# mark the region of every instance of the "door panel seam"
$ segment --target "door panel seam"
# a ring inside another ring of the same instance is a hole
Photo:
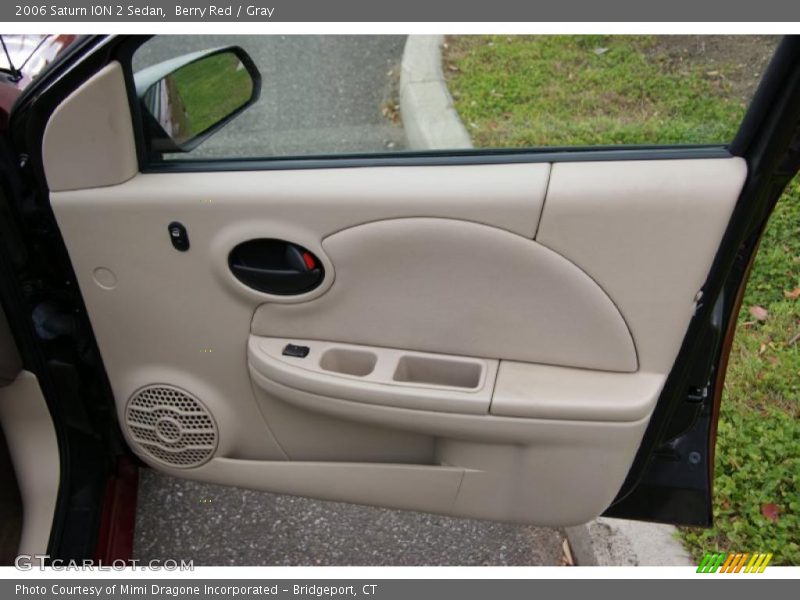
[[[536,240],[541,224],[550,188],[550,184],[555,163],[550,162],[547,174],[547,180],[538,216],[536,221],[535,228],[532,240]],[[638,364],[638,357],[637,362]]]

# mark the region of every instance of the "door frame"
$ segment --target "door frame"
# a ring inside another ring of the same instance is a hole
[[[22,93],[11,114],[10,131],[15,152],[5,158],[21,175],[10,207],[12,229],[28,250],[43,252],[53,267],[40,273],[45,293],[64,302],[79,324],[71,341],[73,352],[69,365],[81,386],[95,391],[81,401],[89,415],[104,415],[100,429],[89,420],[81,425],[91,430],[92,448],[113,457],[130,455],[117,426],[110,387],[70,262],[50,206],[41,153],[43,132],[52,110],[84,81],[112,60],[119,60],[124,68],[137,143],[140,171],[147,173],[301,169],[394,166],[717,158],[740,156],[747,161],[748,175],[708,277],[676,361],[668,377],[628,476],[606,515],[697,525],[710,525],[714,443],[726,363],[741,296],[759,240],[773,207],[800,165],[800,35],[784,38],[763,78],[734,140],[729,145],[561,147],[512,150],[472,150],[254,159],[198,160],[151,164],[145,152],[130,65],[133,52],[151,36],[85,36]],[[22,279],[19,266],[4,261],[3,302],[18,323],[14,333],[27,353],[26,366],[38,375],[60,433],[63,480],[51,542],[52,557],[90,554],[94,539],[78,514],[96,513],[99,522],[100,492],[88,507],[72,494],[84,452],[73,448],[78,438],[61,407],[74,405],[63,385],[57,385],[48,365],[48,349],[40,343],[30,322],[31,301],[23,292],[32,268],[29,264]],[[113,471],[112,461],[91,467],[95,487]],[[18,159],[24,152],[25,162],[20,168]]]

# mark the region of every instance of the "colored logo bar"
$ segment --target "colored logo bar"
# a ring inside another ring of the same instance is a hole
[[[706,553],[697,568],[697,573],[763,573],[767,566],[773,556],[773,553]]]

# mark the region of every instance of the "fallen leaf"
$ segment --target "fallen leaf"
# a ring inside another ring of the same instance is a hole
[[[609,48],[605,47],[598,47],[593,50],[593,52],[598,56],[603,54],[607,52]]]
[[[768,311],[764,308],[760,306],[752,306],[749,310],[750,314],[758,321],[765,321],[768,316]]]
[[[797,299],[800,295],[800,287],[798,287],[790,291],[784,291],[784,297],[788,299]]]
[[[562,546],[562,556],[560,561],[562,566],[574,566],[575,564],[568,541],[568,540],[564,538]]]
[[[781,511],[780,507],[773,503],[762,504],[761,509],[762,515],[768,519],[773,522],[777,522],[779,515]]]
[[[383,105],[381,109],[382,115],[393,122],[398,122],[400,118],[400,108],[399,104],[392,102],[388,102]]]
[[[758,353],[759,356],[764,354],[765,350],[766,352],[767,347],[765,343],[761,343],[760,346]]]
[[[793,346],[799,339],[800,341],[800,332],[799,332],[793,336],[788,342],[788,346]]]

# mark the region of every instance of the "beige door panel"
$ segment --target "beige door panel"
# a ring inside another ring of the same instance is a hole
[[[635,421],[648,417],[664,384],[665,376],[643,372],[619,373],[507,361],[488,360],[310,340],[250,336],[248,358],[251,370],[281,386],[313,394],[369,404],[437,412],[534,418],[598,421]],[[282,352],[289,343],[310,349],[306,357],[285,356]],[[387,418],[386,426],[398,426],[395,421]]]
[[[582,443],[579,436],[585,436],[592,430],[618,426],[627,430],[648,422],[649,414],[643,419],[632,421],[615,421],[509,417],[492,414],[482,415],[403,408],[355,401],[305,391],[278,383],[251,367],[251,371],[257,395],[266,415],[269,420],[273,404],[287,403],[306,411],[319,413],[338,419],[424,434],[440,438],[487,443],[531,445],[543,445],[570,440],[578,446]],[[320,453],[324,452],[325,439],[319,439]],[[295,431],[301,431],[306,425],[298,421]]]
[[[67,98],[48,123],[43,150],[53,209],[72,262],[113,390],[121,422],[133,449],[154,467],[179,476],[258,489],[459,515],[557,525],[581,522],[601,513],[625,478],[692,313],[695,296],[706,275],[744,179],[745,169],[740,159],[342,168],[191,173],[135,174],[131,171],[133,136],[130,118],[97,119],[102,104],[120,107],[127,99],[119,67],[112,64]],[[241,241],[273,237],[300,244],[318,255],[327,275],[319,288],[298,297],[277,297],[248,289],[229,272],[228,254]],[[286,340],[314,345],[306,363],[283,358],[279,348]],[[187,253],[173,249],[166,226],[174,220],[186,226],[191,247]],[[184,437],[202,441],[203,449],[189,449],[176,452]],[[72,132],[92,130],[91,140]]]
[[[465,466],[465,473],[451,514],[455,516],[529,523],[545,526],[560,527],[584,523],[601,514],[614,499],[627,473],[644,431],[646,421],[624,424],[595,424],[580,433],[557,429],[561,435],[550,437],[547,442],[527,445],[477,444],[454,440],[443,441],[438,447],[437,457],[442,463]]]
[[[339,420],[380,427],[389,426],[431,436],[434,441],[431,464],[463,467],[467,472],[451,515],[525,522],[557,526],[582,523],[598,515],[608,506],[625,478],[650,416],[636,421],[585,421],[570,419],[521,418],[437,412],[368,404],[313,394],[278,384],[253,370],[258,400],[268,418],[280,407],[292,406],[298,409],[298,415],[317,413]],[[283,433],[300,437],[309,432],[298,418]],[[326,440],[320,439],[320,449]],[[433,507],[424,509],[436,513]]]
[[[251,368],[280,384],[312,393],[337,397],[365,403],[425,410],[474,414],[486,414],[489,409],[498,366],[498,360],[485,360],[364,346],[292,339],[267,338],[251,336],[248,348],[248,358]],[[281,351],[289,343],[303,345],[311,349],[305,358],[284,356]]]
[[[344,230],[325,238],[321,246],[336,269],[336,281],[327,293],[313,301],[300,304],[265,303],[256,311],[252,328],[254,335],[314,339],[495,359],[505,359],[618,371],[636,371],[636,351],[623,317],[601,288],[572,263],[538,243],[493,227],[449,219],[396,219],[374,222]]]
[[[43,136],[42,155],[48,187],[52,191],[83,189],[117,184],[132,178],[138,171],[136,152],[132,123],[122,67],[118,62],[112,62],[80,86],[56,108],[49,120]]]
[[[7,444],[23,504],[23,522],[18,554],[44,554],[47,550],[57,502],[61,474],[58,444],[54,425],[45,399],[36,376],[31,371],[21,370],[10,384],[0,387],[0,421]]]
[[[746,164],[742,158],[723,159],[579,163],[554,164],[546,202],[536,240],[572,261],[599,283],[624,316],[636,345],[640,369],[667,374],[674,362],[694,311],[695,297],[706,278],[746,176]]]
[[[283,492],[471,516],[567,525],[601,513],[625,478],[667,370],[636,368],[640,344],[658,347],[653,328],[631,336],[628,316],[599,276],[588,277],[575,257],[564,258],[550,249],[559,211],[544,220],[536,242],[488,223],[451,218],[461,210],[468,216],[474,201],[468,198],[459,210],[453,202],[438,212],[438,190],[457,188],[471,168],[432,168],[441,183],[429,193],[427,215],[415,214],[420,205],[378,196],[366,209],[339,211],[337,187],[310,188],[316,171],[229,174],[238,182],[227,189],[224,201],[206,201],[223,193],[211,174],[141,175],[112,188],[52,193],[53,205],[73,261],[122,415],[130,394],[149,384],[172,384],[195,394],[213,414],[220,432],[215,458],[198,468],[172,468],[142,453],[153,466],[181,476]],[[369,367],[369,358],[339,355],[316,373],[278,357],[280,342],[323,339],[331,349],[358,342],[375,355],[392,355],[375,374],[393,380],[402,356],[436,352],[446,359],[484,364],[484,385],[494,378],[490,402],[479,400],[480,413],[445,412],[434,406],[438,397],[460,412],[458,397],[474,398],[490,391],[444,390],[426,385],[372,384],[392,388],[381,405],[359,374]],[[330,277],[321,290],[287,304],[246,289],[227,272],[227,253],[239,242],[262,236],[282,237],[307,246],[329,265]],[[372,484],[355,482],[363,473],[378,481],[377,471],[355,469],[366,462],[392,478],[392,466],[424,467],[415,496],[376,497],[365,490]],[[463,470],[465,476],[447,508],[423,494],[439,464]],[[192,249],[178,253],[169,244],[165,225],[176,219],[187,225]],[[309,472],[353,472],[348,494],[330,492],[326,475],[310,483]],[[336,170],[339,186],[351,191],[361,185],[348,180],[374,179],[369,169]],[[658,253],[641,238],[642,250],[629,249],[631,256],[653,253],[664,264],[679,254]],[[654,283],[638,290],[645,304],[664,289]],[[279,338],[268,354],[254,343],[263,335]],[[98,267],[114,273],[114,286],[100,285]],[[650,163],[629,163],[626,171],[635,181],[637,169],[652,170]],[[652,210],[662,211],[672,196],[654,196]],[[413,180],[420,168],[395,168]],[[670,161],[669,168],[677,172],[686,161]],[[730,205],[710,197],[719,211]],[[694,257],[709,264],[714,253]],[[596,232],[605,245],[617,242]]]
[[[252,461],[217,458],[189,472],[161,467],[168,473],[198,480],[259,490],[466,517],[535,523],[545,526],[567,526],[585,522],[603,511],[616,494],[629,466],[628,457],[634,453],[647,421],[624,424],[605,424],[582,428],[580,423],[539,422],[541,445],[487,444],[442,439],[437,445],[432,464],[390,464],[347,462],[290,462]],[[425,420],[425,413],[420,411],[419,418]]]
[[[259,381],[260,375],[253,374],[253,385],[256,403],[274,432],[276,439],[290,461],[323,461],[333,464],[354,462],[435,465],[436,437],[427,432],[416,431],[412,428],[402,428],[393,420],[353,419],[352,414],[321,410],[313,404],[309,407],[299,403],[287,401],[284,395],[269,393]]]
[[[279,493],[312,497],[327,500],[357,503],[409,510],[417,510],[449,515],[465,470],[459,467],[437,466],[413,464],[390,464],[347,462],[290,462],[248,461],[223,458],[216,458],[207,464],[192,471],[191,478],[200,481]],[[187,476],[178,471],[177,476]]]
[[[550,419],[572,419],[592,421],[634,421],[649,417],[666,380],[666,375],[640,371],[633,373],[616,373],[507,361],[501,361],[491,404],[491,414],[501,416]]]
[[[451,215],[462,213],[498,225],[515,213],[514,226],[528,222],[527,233],[534,234],[549,169],[512,165],[487,168],[480,177],[469,168],[402,169],[306,171],[225,174],[223,178],[209,174],[141,175],[114,187],[51,193],[51,201],[75,269],[120,411],[134,391],[151,384],[173,384],[198,396],[217,418],[220,434],[219,452],[234,458],[279,460],[286,456],[256,408],[247,368],[246,346],[255,309],[270,296],[246,289],[228,270],[227,254],[235,245],[256,236],[284,236],[305,245],[326,261],[320,240],[335,231],[382,216]],[[167,224],[176,219],[186,224],[192,248],[187,253],[175,252],[167,236]],[[414,183],[420,173],[431,185],[424,200]],[[375,194],[388,182],[397,199],[389,202]],[[526,219],[513,207],[528,205]],[[506,182],[492,194],[490,182]],[[319,174],[330,185],[316,187]],[[330,277],[335,279],[336,267],[331,264]],[[491,197],[491,211],[482,202]],[[389,443],[389,455],[398,453]]]

